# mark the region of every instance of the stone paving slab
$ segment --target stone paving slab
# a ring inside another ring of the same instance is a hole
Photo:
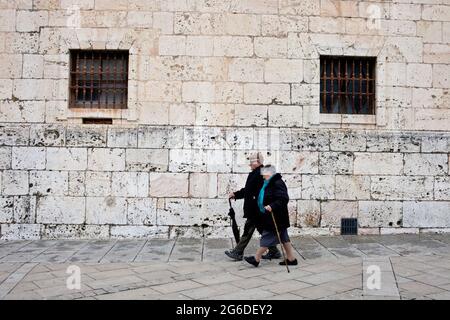
[[[449,235],[429,235],[425,237],[404,235],[388,236],[349,237],[293,237],[292,242],[299,255],[299,265],[291,267],[290,274],[276,261],[263,261],[258,269],[243,262],[233,262],[222,253],[232,245],[232,239],[145,239],[108,241],[102,240],[69,240],[13,241],[0,244],[0,298],[5,299],[216,299],[416,299],[448,299],[450,290],[450,248]],[[381,271],[382,287],[374,292],[366,286],[369,275],[367,269],[369,265],[377,265]],[[77,265],[81,272],[81,288],[72,290],[67,289],[67,267]],[[258,244],[258,239],[253,239],[247,253],[252,255]]]

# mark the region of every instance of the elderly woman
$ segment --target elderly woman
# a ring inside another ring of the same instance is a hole
[[[279,243],[278,236],[272,215],[273,213],[279,233],[281,241],[287,256],[285,261],[280,262],[280,265],[297,265],[297,260],[294,255],[294,249],[290,241],[287,230],[290,226],[288,210],[288,204],[289,198],[286,185],[282,179],[280,174],[276,172],[275,166],[267,165],[261,168],[261,173],[264,179],[264,183],[259,193],[258,199],[258,206],[260,211],[260,215],[257,224],[258,230],[261,234],[260,247],[257,251],[255,256],[251,256],[245,257],[245,260],[256,267],[258,266],[263,255],[270,246],[274,246]]]

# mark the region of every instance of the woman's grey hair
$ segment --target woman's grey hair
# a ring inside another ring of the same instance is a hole
[[[264,175],[268,174],[272,175],[276,173],[276,169],[274,165],[268,164],[261,168],[261,174]]]

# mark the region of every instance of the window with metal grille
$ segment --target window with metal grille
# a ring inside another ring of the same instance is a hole
[[[71,50],[70,55],[71,62],[70,93],[70,99],[69,106],[72,108],[96,108],[119,109],[127,108],[128,68],[128,51],[120,50]]]
[[[320,113],[327,113],[352,114],[375,114],[375,74],[376,58],[372,57],[325,56],[320,56]]]

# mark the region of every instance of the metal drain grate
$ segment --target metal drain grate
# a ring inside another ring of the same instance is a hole
[[[341,221],[341,235],[357,235],[358,231],[358,223],[357,218],[342,218]]]

